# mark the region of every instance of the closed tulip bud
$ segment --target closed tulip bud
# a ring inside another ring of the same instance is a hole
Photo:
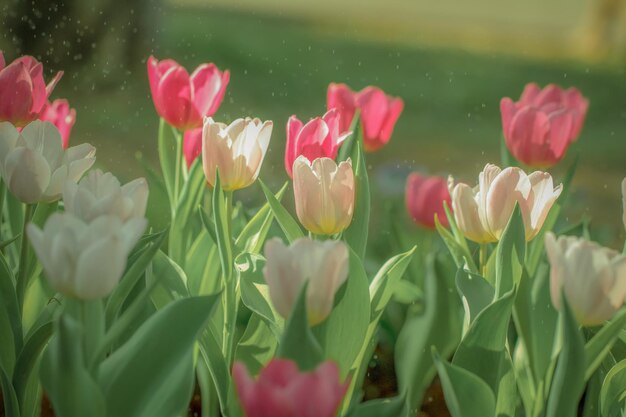
[[[149,191],[147,181],[143,178],[136,179],[122,186],[117,178],[109,172],[103,173],[100,169],[89,172],[79,183],[67,182],[64,189],[63,196],[65,211],[69,212],[85,222],[90,222],[102,215],[109,215],[114,216],[125,222],[133,218],[143,218],[145,215]]]
[[[43,121],[47,121],[55,125],[61,134],[64,149],[68,148],[70,133],[76,121],[76,110],[70,107],[68,101],[63,99],[57,99],[52,102],[47,104],[40,115],[39,119]]]
[[[198,128],[185,131],[184,135],[183,146],[183,154],[188,168],[190,168],[194,162],[202,153],[202,136],[203,128],[202,127]]]
[[[500,239],[517,204],[519,205],[523,219],[525,231],[525,237],[527,241],[535,237],[541,228],[552,206],[562,191],[562,184],[554,188],[552,178],[549,173],[537,171],[528,175],[518,167],[510,167],[503,170],[493,164],[487,164],[479,177],[479,185],[473,189],[466,184],[460,183],[454,186],[451,193],[453,213],[458,226],[467,238],[479,243],[493,242]]]
[[[416,172],[409,175],[407,179],[405,193],[406,207],[412,219],[418,224],[431,229],[435,227],[434,219],[436,214],[442,225],[447,226],[448,222],[444,207],[444,203],[451,204],[450,194],[448,188],[447,180],[441,177],[433,176],[423,176]]]
[[[269,145],[273,125],[271,121],[262,122],[257,118],[241,118],[234,121],[229,125],[215,122],[210,118],[206,118],[204,123],[202,141],[203,168],[208,182],[211,186],[215,186],[216,170],[219,169],[221,184],[222,189],[229,191],[245,188],[256,181]]]
[[[152,56],[148,59],[147,66],[151,93],[155,107],[159,115],[171,125],[179,129],[184,130],[201,127],[203,117],[212,116],[217,110],[223,99],[229,80],[229,71],[221,72],[213,63],[200,65],[190,76],[186,69],[173,60],[169,59],[159,61]]]
[[[67,296],[85,300],[102,298],[108,295],[116,286],[125,270],[128,255],[141,236],[147,225],[146,218],[134,218],[124,223],[118,217],[112,216],[101,216],[88,224],[69,213],[55,213],[50,216],[42,230],[32,223],[27,228],[28,237],[43,268],[45,275],[53,289]]]
[[[626,255],[622,255],[617,252],[581,238],[566,236],[562,236],[557,239],[553,233],[548,232],[545,237],[545,246],[551,268],[550,273],[550,286],[552,303],[558,311],[561,307],[561,294],[564,294],[578,322],[586,326],[592,326],[599,325],[608,320],[623,306],[626,295]]]
[[[321,364],[314,370],[310,372],[301,372],[293,361],[284,359],[273,359],[266,367],[262,369],[256,382],[251,376],[243,363],[237,362],[233,367],[233,377],[239,399],[246,417],[335,417],[349,386],[348,382],[341,383],[339,369],[333,362],[327,361]]]
[[[16,126],[21,127],[38,118],[44,108],[51,93],[63,74],[59,71],[46,86],[43,76],[43,67],[41,63],[31,56],[22,56],[6,66],[2,51],[0,53],[0,122],[7,121]]]
[[[549,167],[554,165],[562,159],[569,145],[577,139],[582,128],[588,107],[588,102],[576,88],[564,90],[553,84],[549,85],[541,90],[536,84],[532,83],[526,86],[519,101],[515,102],[509,98],[503,98],[500,104],[504,136],[507,147],[516,159],[527,165],[537,167]]]
[[[293,165],[297,157],[301,155],[310,160],[322,157],[327,157],[335,160],[339,149],[344,140],[352,133],[350,132],[340,131],[340,113],[335,109],[331,109],[322,117],[314,118],[304,125],[295,115],[290,118],[287,124],[287,137],[285,157],[285,167],[290,177],[293,177]]]
[[[60,199],[66,181],[76,182],[95,162],[95,148],[88,144],[83,144],[63,150],[61,136],[57,128],[49,122],[35,121],[28,124],[20,133],[11,123],[5,122],[0,123],[0,173],[9,190],[21,201],[25,203],[52,202]]]
[[[273,238],[266,242],[264,251],[267,262],[263,272],[268,285],[270,297],[277,312],[285,318],[289,317],[303,287],[307,283],[306,303],[308,320],[311,325],[319,324],[328,317],[331,312],[336,292],[346,280],[348,275],[348,248],[344,242],[331,240],[323,241],[317,241],[306,237],[295,240],[290,246],[285,246],[279,238]]]
[[[301,156],[296,159],[293,168],[293,178],[296,212],[300,221],[305,228],[314,234],[329,235],[339,233],[348,227],[352,220],[354,210],[355,190],[354,176],[350,160],[337,163],[329,158],[318,158],[311,163],[307,158]]]
[[[347,85],[331,83],[328,88],[327,97],[327,109],[337,108],[341,116],[340,131],[345,131],[349,129],[357,109],[360,110],[361,123],[363,131],[364,147],[366,151],[376,151],[389,142],[396,123],[404,107],[403,99],[386,95],[381,89],[371,86],[365,88],[359,92],[353,92]]]

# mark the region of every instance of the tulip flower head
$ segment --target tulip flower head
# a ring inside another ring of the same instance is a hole
[[[293,177],[293,165],[297,157],[301,155],[310,160],[322,157],[327,157],[335,160],[339,149],[344,140],[352,133],[350,131],[340,131],[340,115],[337,109],[331,109],[322,117],[318,117],[311,120],[304,125],[295,115],[291,116],[287,124],[287,137],[285,157],[285,167],[290,177]]]
[[[349,386],[348,382],[341,383],[339,369],[333,362],[327,361],[321,364],[314,370],[310,372],[301,372],[293,361],[284,359],[273,359],[266,367],[262,369],[256,382],[248,372],[244,364],[240,362],[235,363],[233,367],[233,377],[240,402],[246,417],[334,417]]]
[[[479,177],[479,185],[473,189],[462,183],[456,184],[451,190],[452,207],[457,225],[467,238],[479,243],[495,242],[500,239],[517,203],[520,207],[524,223],[526,241],[535,237],[541,228],[552,206],[562,191],[562,184],[554,188],[552,178],[549,173],[537,171],[528,175],[518,167],[510,167],[503,170],[493,164],[487,164]]]
[[[228,191],[241,189],[247,187],[256,181],[269,145],[273,125],[271,121],[262,122],[257,118],[241,118],[234,121],[229,125],[216,122],[211,118],[206,118],[204,123],[202,139],[202,152],[204,173],[210,186],[215,186],[216,170],[219,169],[222,190]]]
[[[63,195],[65,211],[71,213],[85,222],[90,222],[103,215],[112,215],[125,222],[133,218],[144,218],[146,210],[149,190],[147,181],[143,178],[136,179],[122,186],[117,178],[109,172],[103,173],[100,169],[89,172],[78,184],[70,181],[65,184]]]
[[[173,60],[169,59],[160,61],[151,56],[148,60],[147,65],[151,94],[158,114],[171,125],[179,129],[184,130],[201,127],[203,117],[212,116],[217,110],[223,99],[229,80],[229,71],[221,72],[213,63],[200,65],[190,76],[186,69]]]
[[[363,133],[365,151],[376,151],[389,142],[395,125],[404,107],[403,99],[386,95],[381,89],[371,86],[365,88],[359,92],[353,92],[347,85],[331,83],[328,88],[327,97],[327,109],[337,108],[341,116],[340,131],[345,131],[349,129],[357,109],[359,108]]]
[[[83,144],[63,150],[62,139],[58,129],[51,123],[37,120],[28,124],[20,133],[10,122],[0,122],[0,174],[8,188],[19,200],[25,203],[52,202],[60,198],[66,181],[76,182],[95,162],[95,148],[88,144]]]
[[[54,290],[71,297],[88,300],[102,298],[108,295],[116,286],[125,270],[128,255],[141,236],[147,225],[146,218],[134,218],[124,223],[117,216],[103,215],[88,223],[69,213],[57,213],[51,215],[42,230],[32,223],[27,226],[28,237],[38,258],[41,262],[47,279]]]
[[[541,90],[536,84],[532,83],[526,86],[519,101],[515,102],[509,98],[502,98],[500,105],[504,136],[507,147],[516,159],[527,165],[535,167],[551,167],[562,159],[569,145],[577,139],[582,128],[588,107],[588,102],[576,88],[564,90],[553,84],[549,85]]]
[[[57,99],[45,106],[39,118],[40,120],[47,121],[55,125],[59,131],[61,135],[63,143],[63,148],[68,149],[70,133],[76,121],[76,113],[75,109],[71,108],[67,100],[63,99]]]
[[[18,127],[22,127],[32,121],[37,119],[44,108],[52,91],[64,73],[59,71],[46,86],[43,76],[43,67],[41,63],[31,56],[23,56],[6,65],[2,52],[0,50],[0,122],[7,121]]]
[[[308,320],[311,325],[316,325],[326,319],[332,310],[335,294],[348,277],[349,259],[347,246],[343,241],[335,240],[318,241],[305,237],[296,240],[289,246],[285,246],[279,238],[274,238],[267,241],[265,245],[264,251],[267,262],[263,272],[268,285],[270,297],[275,308],[284,318],[288,318],[296,303],[303,286],[307,283],[306,303]]]
[[[324,235],[330,235],[338,233],[346,229],[351,223],[354,211],[355,189],[354,176],[350,160],[337,163],[329,158],[318,158],[311,163],[306,157],[301,156],[296,159],[293,168],[293,179],[296,211],[299,220],[306,229],[315,234]]]
[[[447,226],[448,222],[444,207],[444,203],[451,204],[450,194],[448,188],[447,180],[441,177],[433,176],[424,176],[414,171],[407,179],[405,191],[406,207],[412,219],[418,224],[427,228],[435,229],[435,224],[434,219],[436,214],[442,225]]]
[[[203,128],[196,128],[184,132],[183,147],[183,154],[188,168],[191,168],[196,158],[200,157],[202,153],[202,136]]]
[[[550,273],[550,286],[552,303],[558,311],[561,307],[561,294],[564,294],[578,322],[586,326],[592,326],[599,325],[608,320],[623,306],[626,298],[626,255],[622,255],[611,249],[603,247],[593,242],[580,238],[568,236],[562,236],[557,239],[553,233],[547,232],[545,238],[545,246],[551,268]]]

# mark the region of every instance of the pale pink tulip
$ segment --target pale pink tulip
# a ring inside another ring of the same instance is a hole
[[[262,369],[256,382],[251,376],[243,363],[237,362],[233,367],[233,377],[240,402],[246,417],[334,417],[348,388],[348,382],[341,383],[338,366],[330,361],[322,363],[312,372],[301,372],[293,361],[282,359],[273,359],[266,367]]]
[[[441,177],[433,176],[424,176],[414,171],[407,179],[405,190],[405,201],[407,209],[412,219],[418,224],[428,228],[435,228],[435,224],[434,219],[436,214],[442,225],[448,226],[448,222],[444,207],[444,203],[451,207],[451,200],[448,188],[447,180]]]
[[[190,168],[195,160],[197,158],[201,155],[202,151],[202,136],[203,128],[202,127],[198,128],[185,131],[184,135],[183,148],[183,154],[188,168]]]
[[[40,120],[47,121],[55,125],[59,131],[61,135],[63,143],[63,148],[66,149],[69,145],[69,139],[72,128],[76,121],[76,113],[75,109],[71,108],[67,100],[63,99],[57,99],[52,102],[47,104],[44,109],[39,118]]]

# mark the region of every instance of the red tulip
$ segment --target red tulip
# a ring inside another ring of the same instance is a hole
[[[515,158],[529,166],[546,168],[554,165],[562,159],[569,145],[577,139],[583,125],[589,103],[576,88],[571,88],[564,90],[553,84],[548,85],[542,91],[535,83],[529,83],[525,88],[518,103],[507,97],[502,99],[500,105],[504,137],[508,148]]]
[[[39,118],[40,120],[47,121],[55,125],[59,131],[61,135],[63,143],[63,148],[68,149],[70,133],[76,121],[76,110],[70,107],[68,101],[64,99],[57,99],[51,103],[47,103]]]
[[[201,155],[202,151],[202,132],[203,130],[202,127],[198,128],[185,131],[184,135],[183,144],[183,152],[186,163],[188,168],[191,168],[191,166],[195,160],[197,158]]]
[[[355,93],[346,84],[337,84],[331,83],[328,88],[327,97],[327,109],[337,108],[341,115],[340,131],[348,131],[357,108],[361,110],[361,124],[363,129],[364,145],[366,151],[376,151],[386,144],[390,139],[395,125],[404,107],[403,99],[385,95],[381,89],[371,86],[365,88],[359,92]]]
[[[22,56],[5,67],[4,55],[0,51],[0,121],[8,121],[18,127],[22,127],[32,121],[37,119],[47,102],[49,96],[63,74],[60,70],[46,86],[43,76],[43,67],[41,63],[31,56]]]
[[[281,359],[273,359],[260,373],[258,380],[254,380],[249,374],[245,366],[239,362],[233,366],[233,376],[239,398],[246,417],[334,417],[348,388],[348,383],[340,383],[338,366],[329,361],[323,363],[315,370],[311,372],[300,372],[293,361]]]
[[[451,208],[451,199],[448,188],[447,180],[441,177],[435,176],[424,176],[416,172],[408,176],[405,189],[406,207],[412,219],[418,224],[428,228],[435,228],[434,218],[436,213],[441,224],[448,227],[448,222],[444,207],[444,201]]]
[[[160,61],[151,56],[147,63],[149,81],[152,96],[157,112],[171,125],[182,130],[197,128],[202,126],[203,117],[213,115],[217,110],[223,99],[229,80],[229,71],[221,72],[213,63],[200,65],[190,76],[187,70],[171,59]]]
[[[287,124],[287,137],[285,157],[285,167],[290,177],[293,177],[293,163],[301,154],[311,161],[321,157],[336,158],[339,148],[343,142],[352,132],[340,131],[340,113],[335,109],[331,109],[322,117],[316,117],[304,125],[295,115],[291,116]]]

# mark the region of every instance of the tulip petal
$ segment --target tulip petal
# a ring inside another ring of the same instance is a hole
[[[331,83],[328,88],[327,93],[327,108],[328,110],[336,108],[340,115],[340,131],[343,132],[349,130],[356,111],[356,99],[355,94],[347,85]]]
[[[121,243],[120,236],[112,235],[103,238],[93,243],[81,253],[76,266],[76,278],[75,287],[76,295],[82,299],[94,299],[103,297],[109,294],[118,283],[124,271],[126,264],[126,254]]]
[[[486,201],[486,218],[489,231],[495,237],[499,239],[504,231],[510,219],[516,204],[519,204],[522,213],[530,211],[527,205],[526,201],[531,190],[531,185],[527,176],[521,169],[514,167],[510,167],[505,169],[494,179],[489,188]],[[525,226],[529,222],[525,221]]]
[[[37,115],[30,113],[33,106],[33,84],[28,71],[24,64],[15,61],[0,71],[0,121],[9,121],[18,126],[22,126],[34,119]]]
[[[172,66],[161,78],[158,87],[158,94],[160,106],[159,112],[168,123],[180,129],[186,129],[199,127],[201,123],[201,117],[193,107],[192,100],[192,90],[189,75],[185,69],[179,66]]]
[[[5,181],[10,191],[21,201],[29,204],[33,204],[38,202],[49,183],[51,175],[47,161],[40,154],[33,150],[25,147],[16,148],[6,156],[4,170],[6,175]]]
[[[264,249],[264,253],[267,260],[264,270],[264,276],[269,288],[269,294],[276,311],[285,318],[288,318],[301,290],[305,278],[299,272],[296,266],[290,250],[282,242],[279,238],[272,238],[265,243]]]

